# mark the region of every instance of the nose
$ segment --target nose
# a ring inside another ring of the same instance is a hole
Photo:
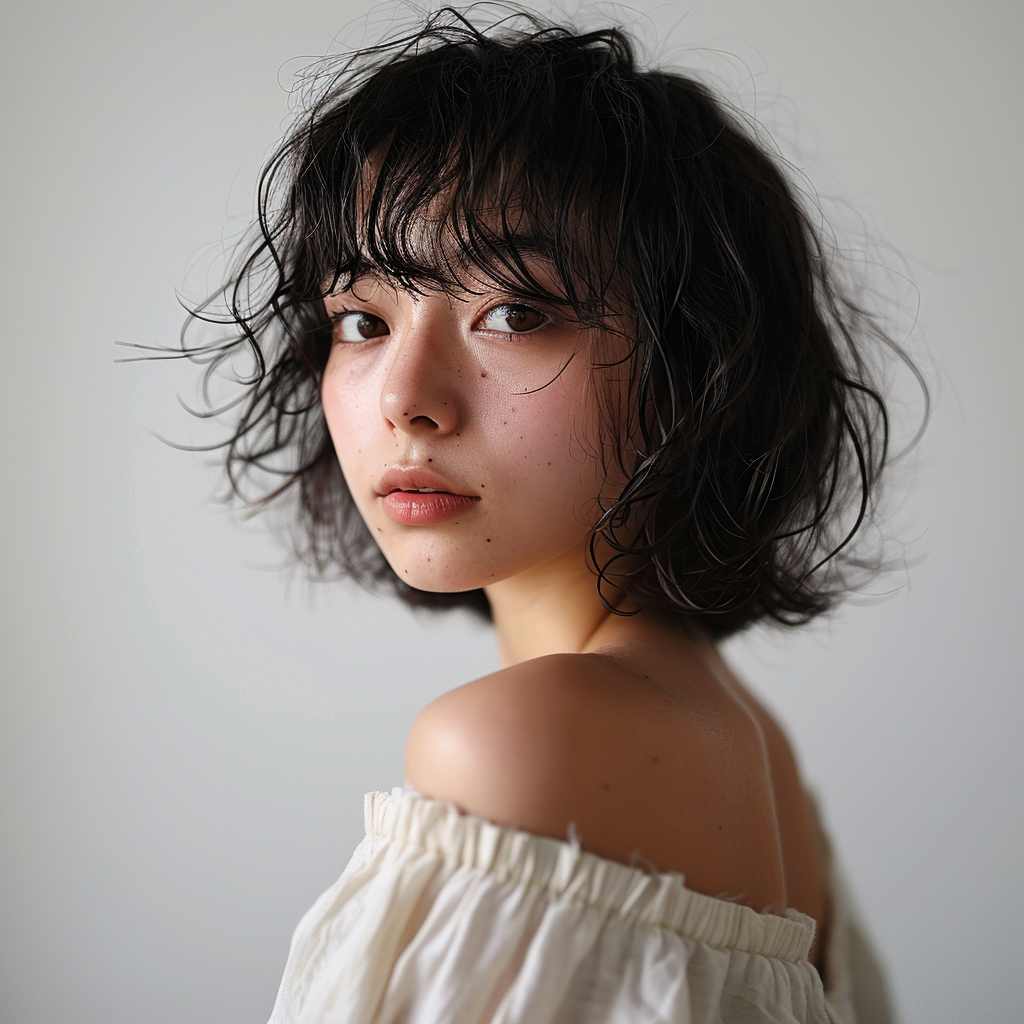
[[[459,384],[463,371],[457,327],[453,320],[450,304],[441,296],[429,296],[421,299],[393,345],[394,356],[381,390],[381,414],[392,431],[417,436],[442,436],[456,431],[460,419]]]

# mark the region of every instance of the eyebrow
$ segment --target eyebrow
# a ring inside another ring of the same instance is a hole
[[[558,276],[550,242],[540,236],[524,233],[514,233],[487,240],[486,254],[491,255],[511,268],[533,261],[542,264],[544,268]],[[379,267],[367,264],[351,282],[348,288],[333,290],[329,295],[352,290],[359,282],[369,280],[381,287],[394,288],[398,283],[396,277]],[[463,259],[464,264],[487,271],[487,264],[481,260]],[[458,255],[469,255],[464,248],[453,253],[452,266],[458,266]],[[524,266],[527,273],[532,269],[528,266]],[[544,283],[538,281],[542,288]]]
[[[537,235],[521,233],[514,233],[510,235],[503,235],[488,241],[487,250],[500,260],[514,266],[521,262],[533,260],[542,263],[552,271],[555,267],[552,242]]]
[[[521,256],[538,258],[548,261],[552,260],[552,247],[549,242],[534,234],[514,233],[510,235],[502,235],[496,238],[490,246],[494,251],[511,255],[517,254]]]

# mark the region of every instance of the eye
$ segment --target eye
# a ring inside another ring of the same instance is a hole
[[[548,315],[528,305],[517,303],[507,303],[494,307],[488,311],[480,321],[481,329],[509,334],[525,334],[530,333],[546,325],[551,319]]]
[[[389,334],[388,325],[380,318],[372,314],[361,311],[342,311],[331,315],[334,339],[341,342],[360,342],[376,337],[383,337]]]

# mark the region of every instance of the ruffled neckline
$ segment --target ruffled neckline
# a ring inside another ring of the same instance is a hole
[[[499,825],[477,816],[463,813],[452,804],[424,797],[409,789],[367,793],[363,801],[366,835],[413,848],[421,853],[488,874],[501,882],[544,889],[554,898],[588,906],[640,926],[663,928],[687,939],[721,949],[771,957],[790,962],[806,961],[814,938],[815,921],[792,908],[782,917],[686,889],[684,876],[677,873],[652,873],[581,850],[578,844]]]

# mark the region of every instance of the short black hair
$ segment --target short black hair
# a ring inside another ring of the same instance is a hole
[[[584,323],[602,325],[623,311],[630,326],[630,392],[636,446],[619,454],[629,482],[593,528],[591,554],[599,589],[610,580],[641,604],[682,612],[718,638],[763,619],[797,625],[828,609],[849,588],[850,541],[872,512],[874,491],[889,453],[887,407],[870,371],[880,350],[900,350],[837,271],[826,241],[780,162],[747,123],[696,79],[678,71],[641,66],[633,39],[618,27],[582,32],[521,10],[482,28],[469,11],[446,8],[426,16],[416,31],[317,65],[310,80],[309,100],[264,168],[259,183],[257,236],[239,258],[224,289],[233,335],[223,342],[190,350],[219,365],[246,344],[257,361],[224,452],[231,490],[256,505],[292,493],[293,552],[319,577],[348,576],[369,586],[387,586],[415,606],[489,608],[483,591],[440,595],[412,589],[389,568],[351,501],[327,428],[318,393],[332,342],[323,297],[372,269],[410,288],[457,286],[467,266],[516,291],[566,305]],[[534,279],[524,258],[524,226],[530,247],[542,249],[560,281],[557,295]],[[193,320],[216,320],[208,304],[192,311]],[[424,210],[437,230],[423,245]]]

